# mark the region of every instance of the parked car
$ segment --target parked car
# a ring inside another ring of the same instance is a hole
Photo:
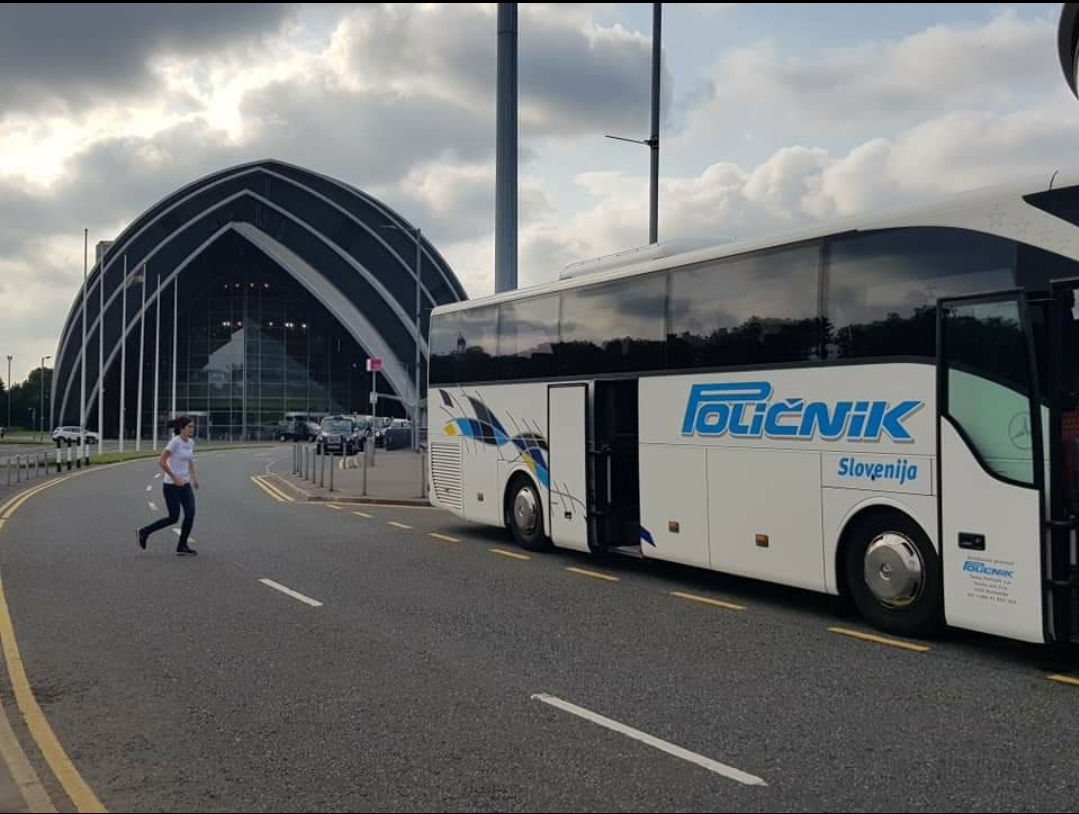
[[[317,424],[300,420],[288,419],[278,423],[275,437],[281,441],[299,441],[303,442],[315,439],[319,435],[320,429]]]
[[[352,419],[355,429],[356,445],[357,451],[362,452],[366,449],[367,440],[374,432],[376,436],[376,447],[377,443],[378,430],[372,430],[372,418],[368,415],[353,415]]]
[[[85,436],[85,443],[90,444],[95,444],[99,443],[99,437],[97,433],[83,429],[77,426],[62,426],[56,428],[52,434],[53,442],[60,442],[69,446],[80,443],[80,435]]]
[[[342,416],[334,416],[323,419],[316,441],[316,454],[324,454],[329,453],[347,455],[353,455],[363,447],[356,433],[356,426],[352,419]]]
[[[407,448],[411,446],[412,440],[412,422],[406,419],[393,419],[389,427],[383,431],[384,445],[387,450]]]

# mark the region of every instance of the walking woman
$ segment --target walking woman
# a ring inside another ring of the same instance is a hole
[[[163,492],[169,514],[151,525],[137,529],[138,545],[145,550],[148,537],[156,531],[169,527],[177,521],[182,507],[184,515],[179,542],[176,553],[180,555],[196,555],[196,551],[187,545],[195,515],[195,499],[194,492],[199,486],[195,470],[193,437],[195,426],[193,419],[184,415],[170,423],[175,433],[160,456],[159,462],[164,474]]]

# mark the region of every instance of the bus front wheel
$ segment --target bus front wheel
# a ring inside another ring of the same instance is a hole
[[[532,551],[541,551],[550,548],[550,544],[544,534],[542,511],[542,504],[534,484],[527,477],[518,477],[508,492],[506,510],[508,523],[517,544],[524,549]]]
[[[939,559],[929,540],[918,524],[902,513],[889,511],[871,514],[857,520],[851,531],[844,558],[845,578],[851,599],[866,620],[882,630],[899,635],[920,636],[932,634],[940,628],[942,620],[942,583]]]

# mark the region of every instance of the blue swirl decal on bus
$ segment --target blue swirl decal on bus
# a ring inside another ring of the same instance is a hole
[[[444,427],[444,433],[451,436],[459,435],[499,449],[510,445],[517,450],[518,457],[533,473],[543,486],[550,487],[550,476],[546,456],[548,448],[546,439],[539,433],[525,431],[512,436],[507,431],[500,420],[489,407],[480,400],[469,396],[467,399],[476,417],[453,417]],[[445,391],[441,391],[444,400],[450,400]]]
[[[920,400],[906,400],[893,404],[886,401],[850,400],[808,402],[803,398],[790,398],[774,403],[770,402],[773,389],[770,382],[751,382],[695,384],[691,388],[682,425],[682,434],[715,437],[726,435],[733,437],[809,440],[819,437],[823,440],[877,441],[886,436],[895,442],[913,442],[913,438],[902,422],[924,405]]]

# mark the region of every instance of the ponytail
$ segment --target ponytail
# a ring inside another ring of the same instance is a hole
[[[168,423],[168,426],[173,429],[174,435],[179,435],[184,428],[193,422],[192,418],[185,415],[176,418]]]

